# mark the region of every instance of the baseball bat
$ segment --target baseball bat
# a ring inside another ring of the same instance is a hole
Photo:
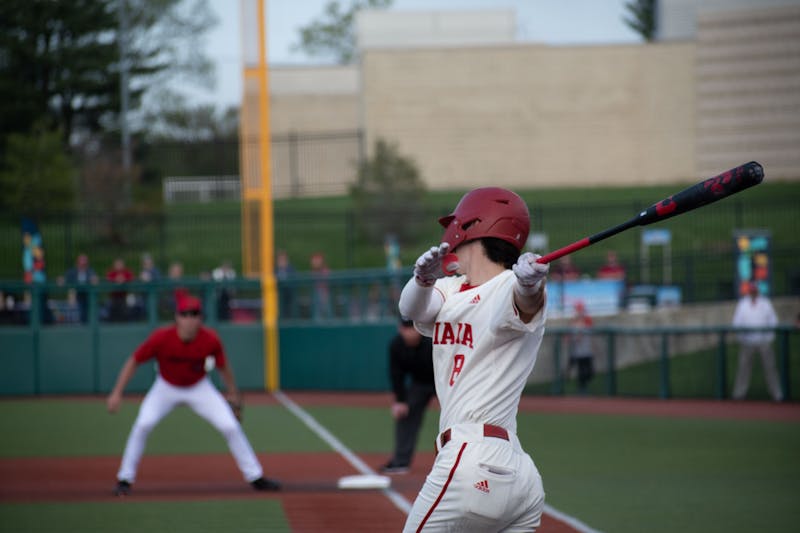
[[[756,185],[762,182],[764,176],[763,167],[755,161],[751,161],[714,177],[707,179],[662,200],[642,211],[636,216],[623,223],[577,241],[547,254],[536,260],[540,263],[547,263],[636,226],[643,226],[662,221],[717,201]]]

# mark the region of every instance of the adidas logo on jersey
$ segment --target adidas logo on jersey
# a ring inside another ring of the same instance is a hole
[[[488,494],[490,491],[487,480],[483,480],[478,482],[473,486],[477,489]]]
[[[480,295],[476,295],[470,302],[470,304],[476,304],[480,302]]]

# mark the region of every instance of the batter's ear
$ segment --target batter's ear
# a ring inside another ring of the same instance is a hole
[[[442,263],[441,267],[443,272],[446,276],[450,276],[456,274],[460,266],[458,256],[454,253],[447,253],[442,259]]]

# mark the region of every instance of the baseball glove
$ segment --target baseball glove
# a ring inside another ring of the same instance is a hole
[[[234,415],[239,422],[243,421],[242,420],[243,410],[243,404],[241,400],[228,400],[228,403]]]

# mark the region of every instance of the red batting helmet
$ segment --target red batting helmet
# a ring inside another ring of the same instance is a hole
[[[451,252],[464,242],[486,237],[495,237],[510,243],[520,250],[525,246],[530,227],[530,215],[526,204],[519,196],[511,191],[497,187],[487,187],[472,190],[462,197],[452,214],[439,219],[440,224],[446,229],[441,241],[449,243]]]

